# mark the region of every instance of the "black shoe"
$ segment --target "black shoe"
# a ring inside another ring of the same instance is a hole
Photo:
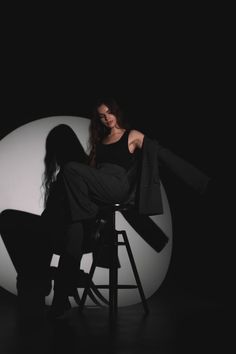
[[[74,296],[74,291],[75,293],[76,289],[81,287],[84,288],[88,285],[89,279],[89,274],[80,269],[78,272],[77,276],[76,274],[76,279],[68,290],[69,297],[70,296]]]
[[[53,275],[54,283],[54,294],[52,304],[47,314],[47,318],[52,320],[64,315],[64,313],[70,309],[71,305],[68,296],[69,296],[68,279],[61,276],[61,273],[59,272],[57,267],[51,267],[51,271]]]
[[[52,320],[58,319],[59,318],[63,316],[67,311],[71,309],[71,305],[69,300],[67,296],[67,298],[63,300],[53,300],[53,303],[50,308],[46,315],[47,319]]]

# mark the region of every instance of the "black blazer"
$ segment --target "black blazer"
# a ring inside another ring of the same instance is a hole
[[[150,215],[162,214],[163,210],[162,199],[160,187],[159,165],[159,161],[163,162],[173,173],[202,195],[205,191],[210,178],[194,166],[172,152],[168,149],[163,147],[156,141],[145,136],[144,138],[141,156],[141,161],[140,176],[138,186],[136,192],[138,212],[141,214]]]

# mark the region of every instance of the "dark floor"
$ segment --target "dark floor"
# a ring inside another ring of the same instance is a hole
[[[141,304],[119,309],[117,320],[112,322],[108,320],[108,314],[107,309],[95,309],[85,308],[83,315],[79,315],[74,306],[63,319],[53,323],[47,321],[42,324],[30,322],[24,325],[17,320],[17,297],[0,288],[0,354],[29,353],[33,354],[60,353],[99,353],[139,354],[200,353],[215,353],[216,348],[220,353],[228,353],[232,351],[230,344],[230,333],[232,326],[229,322],[229,316],[223,301],[218,300],[206,299],[199,295],[194,295],[190,292],[178,289],[173,284],[168,286],[164,284],[148,301],[150,313],[145,318]]]

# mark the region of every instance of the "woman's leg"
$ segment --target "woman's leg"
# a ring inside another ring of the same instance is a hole
[[[74,162],[70,162],[60,172],[57,178],[57,189],[54,189],[54,198],[63,201],[65,209],[65,218],[67,221],[67,227],[65,233],[66,242],[64,250],[61,254],[54,289],[54,296],[51,311],[52,316],[57,316],[63,313],[68,305],[68,297],[71,287],[76,286],[77,277],[79,276],[79,267],[82,254],[82,245],[84,241],[84,233],[83,224],[85,220],[95,219],[99,209],[97,203],[111,203],[122,196],[128,186],[119,181],[119,179],[89,166]],[[51,205],[55,204],[51,199]],[[57,197],[61,194],[61,198]]]
[[[61,315],[70,308],[69,295],[71,295],[76,288],[79,280],[80,272],[80,263],[82,256],[83,243],[84,233],[83,226],[82,222],[77,222],[67,226],[65,233],[66,241],[65,248],[61,252],[58,265],[54,282],[54,294],[53,298],[52,305],[49,312],[49,317],[53,318],[57,317]]]
[[[106,169],[98,169],[76,162],[70,162],[63,167],[58,176],[59,183],[63,186],[68,214],[67,215],[71,222],[79,221],[89,219],[95,217],[98,211],[98,204],[109,204],[123,201],[127,197],[129,190],[129,184],[124,172],[123,169],[116,166],[110,167]],[[115,169],[113,173],[112,169]]]

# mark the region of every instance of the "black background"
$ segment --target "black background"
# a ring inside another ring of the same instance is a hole
[[[226,44],[222,30],[221,18],[215,16],[212,9],[169,8],[164,11],[136,5],[129,8],[114,3],[104,8],[92,5],[89,9],[39,8],[14,9],[6,13],[7,17],[2,46],[2,102],[0,139],[17,127],[39,118],[56,115],[75,115],[88,118],[95,98],[104,94],[112,95],[117,99],[133,126],[153,138],[158,139],[161,144],[193,164],[212,178],[213,183],[207,194],[202,197],[185,185],[167,170],[163,169],[161,178],[168,196],[173,218],[174,245],[171,266],[163,287],[170,283],[194,293],[199,293],[213,298],[227,294],[228,269],[225,251],[225,225],[222,221],[223,199],[226,162],[223,157],[224,129],[227,124],[225,112],[225,73],[222,69]]]

